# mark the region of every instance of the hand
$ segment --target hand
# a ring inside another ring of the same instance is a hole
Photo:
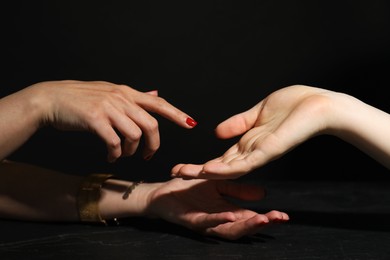
[[[115,178],[110,178],[102,186],[98,203],[99,214],[104,219],[139,217],[159,218],[185,227],[202,234],[234,240],[246,235],[254,234],[266,226],[274,222],[286,222],[289,218],[287,214],[276,211],[272,211],[265,214],[259,214],[251,210],[244,209],[228,201],[226,197],[242,200],[251,201],[261,200],[264,196],[264,191],[261,187],[222,180],[191,180],[173,179],[166,182],[154,183],[143,183],[135,187],[127,198],[123,198],[124,192],[135,183]],[[37,166],[17,162],[3,161],[0,165],[0,188],[3,196],[0,196],[0,218],[33,221],[69,221],[73,222],[81,220],[77,205],[78,192],[84,177],[66,174]]]
[[[145,140],[145,145],[142,156],[146,159],[150,159],[160,146],[160,139],[157,120],[149,113],[156,113],[174,122],[180,126],[188,129],[195,126],[196,122],[187,115],[157,95],[157,91],[142,93],[128,86],[99,81],[91,82],[71,81],[61,81],[44,82],[33,85],[31,89],[35,89],[35,94],[39,95],[47,105],[44,111],[42,122],[48,125],[52,125],[62,130],[86,130],[95,133],[106,143],[108,151],[108,160],[113,161],[122,156],[129,156],[135,153],[139,145],[140,139],[143,133]]]
[[[224,198],[226,196],[232,198],[249,201],[261,200],[264,196],[264,189],[253,185],[242,184],[221,180],[217,181],[211,180],[190,180],[174,179],[158,186],[148,197],[149,204],[146,206],[145,215],[148,216],[158,217],[170,222],[183,226],[201,234],[232,240],[257,233],[263,228],[275,222],[284,222],[290,219],[287,214],[279,211],[272,211],[265,214],[259,214],[251,210],[241,208],[233,204]],[[137,187],[137,190],[142,187]]]
[[[237,178],[280,157],[301,143],[316,135],[323,134],[334,134],[354,144],[358,138],[350,133],[359,129],[364,130],[366,123],[353,127],[345,124],[349,122],[360,122],[360,120],[350,119],[351,115],[347,111],[354,111],[364,118],[366,113],[370,113],[366,118],[378,118],[378,110],[368,110],[366,105],[350,96],[323,89],[299,85],[294,85],[274,92],[249,110],[231,117],[218,125],[216,129],[216,136],[225,139],[244,134],[238,142],[225,152],[222,156],[209,161],[203,164],[179,164],[172,168],[172,177],[215,179],[230,179]],[[378,121],[371,124],[378,123],[378,129],[389,123]],[[389,145],[387,147],[387,155],[383,161],[387,161],[390,154]],[[371,138],[378,138],[385,135],[385,131]],[[372,150],[371,144],[367,144],[363,149]],[[383,144],[383,140],[373,140],[379,145]],[[367,138],[367,134],[362,132],[361,136]],[[337,131],[341,129],[345,131]],[[386,120],[388,121],[388,114]]]

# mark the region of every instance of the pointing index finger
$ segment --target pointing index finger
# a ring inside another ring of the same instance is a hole
[[[168,102],[163,98],[156,95],[152,95],[144,93],[145,97],[139,104],[146,110],[151,112],[156,113],[177,124],[185,128],[189,129],[193,128],[197,125],[197,121],[187,114],[174,106]]]

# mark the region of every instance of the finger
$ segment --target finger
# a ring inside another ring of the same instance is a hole
[[[243,158],[233,160],[226,162],[219,160],[212,160],[202,165],[190,164],[186,164],[176,165],[172,170],[171,177],[176,177],[198,179],[212,179],[216,180],[227,179],[236,179],[248,173],[262,165],[263,161],[257,159],[259,151],[255,150],[250,154]]]
[[[136,151],[139,145],[142,134],[142,130],[140,128],[132,119],[116,110],[113,109],[110,114],[110,118],[112,126],[119,131],[122,135],[124,139],[123,143],[123,147],[121,156],[124,157],[133,155]]]
[[[246,111],[233,116],[229,118],[222,122],[216,127],[215,132],[218,138],[226,139],[234,137],[242,134],[246,132],[254,126],[257,120],[259,112],[259,105],[256,106]]]
[[[236,170],[230,166],[230,164],[222,162],[212,161],[214,162],[209,162],[203,165],[189,164],[181,164],[177,165],[172,169],[171,173],[171,177],[175,178],[192,179],[203,179],[216,180],[231,179],[235,179],[240,177],[246,173],[246,170],[241,169],[238,164],[238,169]],[[244,164],[241,166],[245,167],[248,166]]]
[[[205,164],[185,164],[181,163],[174,166],[171,170],[171,177],[178,177],[189,178],[196,179],[194,178],[214,179],[217,177],[216,179],[225,179],[226,177],[219,178],[218,176],[214,176],[212,172],[208,172],[206,176],[199,176],[204,172],[204,168]],[[229,149],[227,150],[223,156],[214,159],[207,162],[206,164],[215,163],[219,163],[223,162],[223,161],[226,156],[230,156],[230,154],[232,154],[236,153],[238,149],[236,144]]]
[[[177,165],[173,168],[171,173],[171,177],[175,178],[192,179],[203,179],[216,180],[231,179],[235,179],[240,177],[246,173],[245,171],[234,172],[228,164],[221,162],[212,162],[212,163],[203,165],[189,164],[183,164]],[[207,165],[207,169],[206,166]]]
[[[217,176],[224,177],[238,178],[239,177],[254,170],[255,169],[263,165],[268,160],[264,154],[261,150],[255,150],[244,157],[237,157],[237,159],[231,160],[227,162],[219,161],[210,161],[205,164],[202,170],[199,174],[203,178],[211,175],[213,179],[217,179]]]
[[[220,225],[214,228],[209,228],[206,232],[206,234],[220,237],[231,240],[235,240],[247,235],[252,235],[259,232],[263,227],[269,224],[268,218],[265,215],[257,214],[252,217],[248,219],[236,221],[232,223],[228,223]]]
[[[145,146],[143,152],[143,157],[146,159],[150,159],[155,153],[158,149],[160,145],[160,138],[158,124],[157,120],[144,110],[137,106],[133,106],[128,108],[126,112],[129,118],[134,121],[137,126],[141,129],[144,136]]]
[[[158,96],[150,95],[146,95],[141,100],[140,98],[139,104],[147,111],[156,113],[177,124],[185,128],[191,129],[197,125],[197,122],[191,117],[187,114],[172,105],[164,99]]]
[[[122,154],[121,156],[124,157],[133,155],[136,152],[140,142],[141,136],[142,135],[141,130],[139,130],[138,126],[133,123],[132,129],[138,129],[134,131],[132,131],[132,135],[129,137],[130,136],[125,137],[125,140],[123,141]]]
[[[176,178],[186,177],[187,178],[198,178],[198,177],[203,169],[203,165],[202,164],[198,165],[194,164],[178,164],[174,166],[171,171],[171,177]]]
[[[268,218],[270,221],[275,222],[285,222],[289,220],[289,217],[286,213],[274,210],[271,211],[265,214]]]
[[[108,152],[107,159],[109,162],[113,162],[118,158],[119,158],[122,152],[121,149],[121,140],[120,138],[110,124],[106,123],[98,122],[96,126],[93,127],[93,128],[98,136],[106,143],[106,145]]]
[[[197,230],[203,230],[223,224],[228,222],[232,222],[236,220],[236,217],[234,213],[230,212],[221,212],[219,213],[214,213],[210,214],[204,213],[206,214],[200,214],[192,221],[191,222],[191,227],[196,229]]]

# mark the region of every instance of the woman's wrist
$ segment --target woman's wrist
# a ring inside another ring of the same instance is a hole
[[[330,112],[328,117],[329,119],[329,127],[332,132],[332,134],[343,139],[344,139],[353,133],[359,128],[363,117],[363,121],[368,120],[365,116],[368,107],[365,103],[358,99],[354,97],[344,93],[336,93],[333,96],[332,103],[329,108]]]
[[[358,111],[360,106],[357,102],[357,99],[349,95],[343,93],[335,92],[329,92],[328,98],[330,102],[327,102],[326,107],[323,111],[322,115],[325,119],[324,126],[325,124],[325,133],[336,136],[341,138],[348,133],[351,127],[351,118],[356,111]]]
[[[101,188],[101,196],[98,204],[101,217],[107,220],[120,218],[137,217],[141,216],[152,217],[147,215],[147,209],[150,203],[152,192],[161,184],[157,183],[151,183],[135,182],[113,179],[108,179]]]
[[[31,103],[36,115],[37,126],[40,127],[44,126],[48,124],[54,120],[53,115],[55,99],[50,88],[55,88],[51,86],[50,87],[50,83],[44,82],[36,83],[25,90],[31,92],[30,97],[30,103]]]

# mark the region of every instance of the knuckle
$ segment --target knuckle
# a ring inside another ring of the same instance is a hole
[[[160,143],[155,143],[157,144],[151,144],[149,148],[152,152],[156,152],[160,147]]]
[[[119,148],[120,148],[121,144],[121,141],[119,137],[113,137],[108,144],[108,145],[111,149],[115,150]]]
[[[100,122],[103,118],[101,110],[97,108],[97,109],[92,110],[88,110],[86,114],[85,113],[86,121],[89,122],[93,123]]]
[[[156,99],[155,104],[159,107],[163,107],[167,105],[169,103],[166,101],[167,100],[161,97],[156,97]]]
[[[145,126],[145,130],[150,132],[154,132],[158,131],[159,126],[158,121],[154,118],[150,118],[152,119],[148,120],[146,125]]]
[[[117,86],[113,88],[112,88],[110,92],[111,96],[115,98],[116,99],[122,99],[124,94],[123,95],[124,91],[123,93],[123,88]]]
[[[129,134],[128,139],[133,142],[136,141],[140,140],[140,139],[142,135],[142,131],[137,129],[138,130],[134,130]]]

